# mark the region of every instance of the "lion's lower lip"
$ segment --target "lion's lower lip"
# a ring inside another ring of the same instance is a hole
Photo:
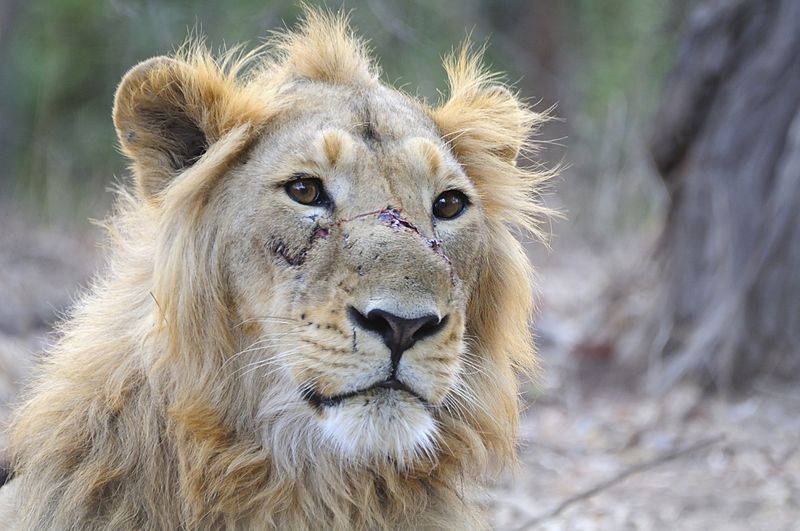
[[[386,380],[378,382],[366,388],[330,397],[323,396],[309,388],[303,392],[303,397],[317,407],[321,406],[330,407],[340,404],[343,400],[369,392],[376,389],[384,389],[398,391],[403,391],[415,397],[424,403],[424,399],[401,382],[393,377]]]

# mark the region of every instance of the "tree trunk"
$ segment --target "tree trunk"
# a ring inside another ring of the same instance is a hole
[[[670,190],[671,202],[659,254],[666,290],[659,318],[660,336],[668,339],[656,351],[658,370],[651,372],[650,383],[660,390],[686,376],[701,376],[722,389],[741,388],[763,375],[794,376],[800,375],[800,0],[709,0],[695,10],[682,37],[675,66],[667,81],[651,145],[655,162]]]

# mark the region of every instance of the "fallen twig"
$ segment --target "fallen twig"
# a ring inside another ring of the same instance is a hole
[[[602,491],[610,488],[632,475],[648,470],[664,463],[711,446],[724,439],[723,434],[713,437],[701,440],[683,448],[669,451],[649,460],[638,463],[591,487],[565,499],[549,511],[528,521],[520,527],[519,531],[527,530],[557,516],[574,504],[587,499]]]

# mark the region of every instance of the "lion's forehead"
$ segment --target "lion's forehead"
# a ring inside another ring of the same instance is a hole
[[[316,83],[297,90],[289,96],[293,100],[289,110],[279,119],[280,125],[264,136],[257,148],[256,162],[262,175],[283,179],[297,173],[308,173],[322,178],[334,194],[360,200],[357,208],[406,207],[413,211],[415,205],[424,204],[426,209],[432,192],[456,187],[470,193],[474,186],[464,173],[422,104],[388,87],[378,86],[368,90]]]
[[[384,158],[400,158],[400,153],[406,149],[410,139],[426,142],[430,151],[441,151],[440,157],[446,157],[454,163],[443,140],[424,106],[394,90],[381,86],[365,90],[358,90],[351,87],[318,84],[291,95],[291,105],[281,118],[282,124],[276,136],[296,154],[305,154],[314,147],[317,154],[325,154],[331,163],[340,162],[341,151],[359,152],[357,156],[371,158],[380,155]],[[323,136],[331,137],[326,144],[320,141]]]
[[[388,143],[401,140],[410,136],[425,136],[433,139],[438,138],[438,130],[425,107],[417,101],[395,90],[380,84],[367,88],[358,88],[350,86],[313,83],[297,89],[287,96],[291,100],[289,107],[295,118],[311,122],[336,124],[368,142]]]

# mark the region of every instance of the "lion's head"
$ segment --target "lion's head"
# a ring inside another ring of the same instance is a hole
[[[529,273],[521,247],[510,235],[506,222],[528,223],[535,212],[534,194],[539,175],[515,166],[516,156],[536,118],[508,90],[494,83],[465,48],[446,62],[452,96],[436,109],[381,83],[362,43],[351,35],[342,21],[311,13],[302,30],[281,40],[277,53],[243,78],[237,72],[247,61],[216,62],[197,49],[176,58],[156,58],[138,65],[125,77],[117,93],[114,118],[123,148],[135,163],[139,194],[166,220],[158,237],[155,297],[167,323],[174,320],[176,336],[205,327],[235,339],[238,348],[223,362],[262,394],[259,414],[271,425],[291,417],[293,425],[282,428],[357,462],[391,461],[399,465],[434,457],[445,447],[450,424],[480,420],[475,433],[498,438],[492,443],[504,445],[516,415],[512,365],[529,366],[532,355],[526,332],[530,298]],[[216,308],[194,311],[195,290]],[[194,250],[174,248],[200,246],[192,260],[185,259]]]
[[[139,64],[126,75],[117,91],[113,116],[123,151],[134,162],[135,194],[124,193],[110,227],[117,244],[106,276],[74,313],[37,389],[16,423],[17,459],[27,497],[50,497],[64,522],[75,521],[73,506],[114,490],[116,518],[131,518],[153,493],[177,487],[183,523],[230,522],[235,512],[270,510],[258,521],[313,521],[312,515],[342,525],[380,526],[439,505],[454,513],[464,477],[480,476],[492,462],[505,462],[513,456],[518,408],[516,374],[534,366],[530,337],[531,273],[514,227],[536,232],[537,188],[546,174],[515,163],[540,119],[481,67],[480,57],[465,46],[445,61],[451,93],[436,107],[382,84],[362,42],[352,35],[343,18],[311,11],[298,31],[280,36],[266,54],[212,56],[201,46]],[[74,493],[73,505],[63,505],[64,492]],[[293,502],[302,516],[287,520]],[[83,483],[72,491],[67,476]]]

